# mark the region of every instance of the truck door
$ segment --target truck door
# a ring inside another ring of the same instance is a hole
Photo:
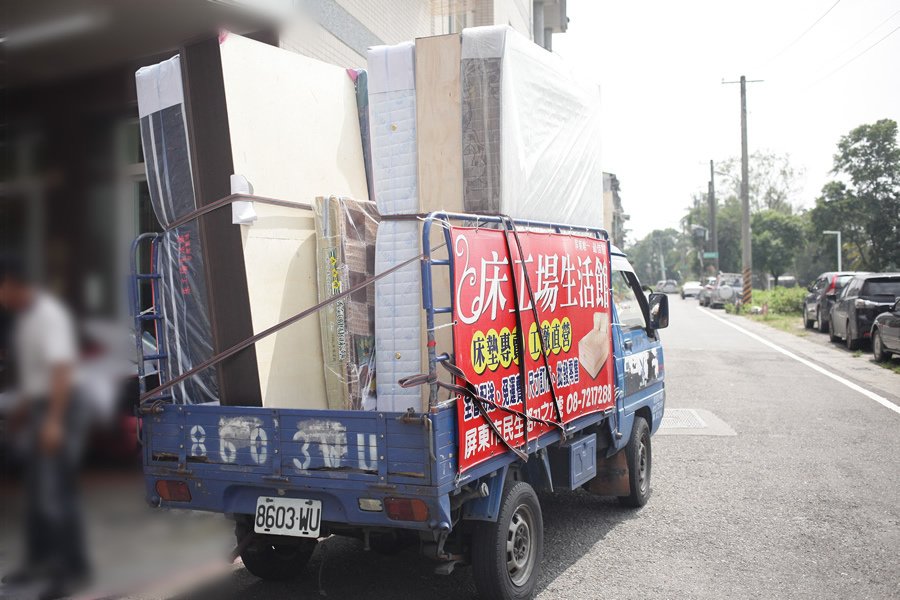
[[[651,427],[655,430],[661,417],[663,397],[658,393],[662,390],[664,374],[662,351],[657,332],[647,330],[648,304],[635,274],[631,271],[617,270],[614,262],[611,286],[615,311],[614,342],[616,349],[617,408],[620,419],[619,431],[625,434],[620,442],[625,444],[627,434],[630,430],[634,412],[643,405],[649,406],[654,415]],[[660,398],[652,398],[656,394]]]

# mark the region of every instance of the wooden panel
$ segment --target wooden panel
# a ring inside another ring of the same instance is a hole
[[[420,205],[423,211],[444,210],[461,212],[463,207],[462,190],[462,157],[460,67],[461,40],[458,34],[422,38],[416,39],[416,93],[418,172]]]
[[[461,40],[459,33],[416,39],[416,113],[419,197],[421,212],[444,210],[463,213],[462,174],[462,147],[460,69]],[[433,271],[433,287],[435,303],[449,305],[450,289],[449,269],[436,267]],[[451,327],[436,329],[436,348],[438,352],[453,352]],[[426,328],[423,312],[422,326],[423,342],[422,372],[428,372],[427,346],[425,338]],[[429,386],[423,386],[423,411],[428,409]],[[449,322],[449,316],[436,316],[438,326]],[[435,253],[435,258],[446,258],[446,249]],[[442,379],[448,379],[446,371],[440,370],[438,374]],[[449,394],[444,391],[440,391],[441,399]]]
[[[231,34],[221,42],[222,69],[234,172],[246,176],[256,194],[313,206],[316,196],[332,195],[368,199],[354,84],[344,69]],[[312,211],[257,205],[258,220],[253,225],[233,226],[241,229],[253,332],[259,332],[317,303],[315,227]],[[256,344],[261,393],[265,406],[304,408],[326,408],[326,397],[319,319],[314,315]]]

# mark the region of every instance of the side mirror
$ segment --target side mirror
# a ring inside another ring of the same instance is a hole
[[[669,323],[669,315],[668,296],[663,293],[651,293],[649,299],[649,310],[650,320],[649,327],[653,329],[659,329],[666,328]]]
[[[815,283],[813,283],[806,287],[809,292],[813,292],[815,289]]]

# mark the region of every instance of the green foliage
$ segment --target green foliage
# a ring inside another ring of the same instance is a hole
[[[760,269],[772,275],[777,286],[779,276],[787,272],[793,265],[796,254],[802,243],[802,238],[804,230],[802,217],[770,209],[766,209],[752,215],[752,244],[754,265]]]
[[[770,210],[790,214],[797,203],[797,196],[800,188],[799,181],[804,172],[793,167],[788,154],[775,154],[757,151],[750,155],[748,164],[749,172],[749,187],[748,191],[751,212]],[[739,156],[717,163],[716,169],[727,183],[723,188],[725,197],[740,198],[741,162]]]
[[[831,229],[842,231],[845,254],[845,267],[859,270],[882,271],[900,267],[900,148],[897,141],[897,123],[889,118],[857,127],[839,141],[833,172],[841,178],[826,184],[810,216],[816,230]]]
[[[802,287],[786,288],[782,287],[775,287],[769,291],[754,290],[753,295],[753,305],[762,307],[767,304],[769,314],[794,315],[798,316],[802,314],[802,303],[804,298],[807,293],[806,289]]]
[[[665,230],[654,230],[644,238],[631,245],[626,252],[641,282],[651,286],[662,277],[662,266],[665,265],[665,279],[674,279],[680,281],[690,277],[693,272],[690,266],[692,252],[690,238],[670,228]]]

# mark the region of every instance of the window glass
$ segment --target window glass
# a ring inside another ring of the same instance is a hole
[[[644,317],[640,304],[624,272],[620,271],[614,271],[612,279],[612,288],[613,298],[618,314],[619,321],[624,329],[643,328],[647,326]]]
[[[900,279],[877,279],[866,281],[862,295],[871,296],[883,296],[896,297],[900,296]]]
[[[854,277],[851,275],[844,275],[842,276],[838,276],[836,280],[836,290],[840,290]]]

